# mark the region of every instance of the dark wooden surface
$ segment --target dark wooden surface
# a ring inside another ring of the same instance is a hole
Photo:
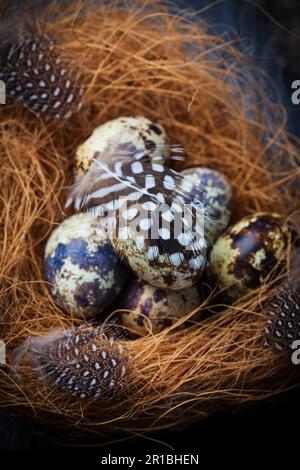
[[[188,6],[192,6],[198,9],[207,8],[203,14],[215,26],[216,32],[225,31],[232,28],[244,38],[245,47],[251,52],[257,63],[271,74],[280,93],[281,99],[289,114],[288,128],[300,137],[299,109],[291,104],[291,82],[296,79],[300,79],[300,55],[299,40],[287,32],[285,28],[300,34],[300,0],[261,0],[254,3],[242,0],[225,0],[218,4],[210,0],[193,0],[181,2]],[[174,433],[161,433],[157,438],[176,447],[192,449],[201,446],[201,442],[216,441],[223,438],[230,433],[233,439],[248,436],[252,426],[256,426],[256,432],[257,436],[277,435],[278,423],[281,423],[279,435],[284,428],[284,433],[289,432],[289,422],[300,417],[300,407],[298,403],[298,391],[294,391],[279,398],[254,406],[238,415],[230,417],[226,416],[206,420],[194,426],[188,431]],[[49,449],[56,445],[50,440],[55,437],[55,431],[49,434],[46,429],[10,415],[7,410],[0,410],[0,449]],[[158,449],[162,451],[166,447],[150,442],[144,442],[144,446],[150,452]],[[130,446],[118,446],[120,452],[125,449],[128,455]],[[281,22],[281,27],[275,22]],[[272,20],[269,15],[273,16]]]

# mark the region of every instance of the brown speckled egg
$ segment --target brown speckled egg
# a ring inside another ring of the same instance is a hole
[[[170,148],[168,138],[164,129],[160,124],[147,118],[139,116],[126,116],[108,121],[95,129],[92,134],[78,149],[75,157],[77,170],[77,174],[79,178],[89,170],[93,159],[97,152],[97,158],[105,161],[107,155],[111,156],[112,154],[116,153],[115,157],[123,154],[123,148],[132,149],[132,152],[137,151],[145,150],[150,157],[157,157],[169,155]]]
[[[121,313],[121,320],[128,328],[141,335],[147,335],[151,331],[155,334],[160,332],[164,329],[171,326],[180,318],[186,314],[196,309],[201,303],[199,291],[197,286],[182,290],[172,291],[167,289],[157,288],[138,278],[134,278],[125,289],[122,296],[119,308],[129,310]]]
[[[224,175],[217,171],[209,168],[195,167],[184,170],[180,173],[185,176],[182,186],[189,194],[191,199],[196,197],[204,203],[205,224],[204,229],[206,238],[210,244],[215,242],[221,233],[227,228],[231,214],[232,189],[228,181]]]
[[[212,250],[210,264],[208,270],[209,275],[216,283],[220,289],[226,289],[226,294],[232,302],[260,287],[267,277],[286,253],[289,241],[293,235],[293,229],[289,224],[285,223],[283,219],[280,215],[274,214],[263,213],[244,218],[228,229],[224,234],[219,237]]]
[[[113,239],[112,243],[115,249],[126,263],[136,275],[156,287],[165,288],[174,290],[188,288],[195,284],[201,277],[206,266],[206,244],[204,239],[194,243],[197,247],[197,251],[188,250],[175,239],[171,235],[169,229],[162,229],[167,231],[167,237],[162,231],[159,239],[152,239],[143,235],[142,230],[138,236],[131,226],[125,227],[126,232],[126,236]]]
[[[82,318],[88,318],[101,313],[114,301],[124,285],[129,274],[127,269],[120,261],[111,244],[99,226],[97,217],[90,213],[82,213],[70,217],[62,222],[52,233],[47,243],[45,251],[44,270],[46,279],[49,284],[49,289],[55,300],[64,310]]]

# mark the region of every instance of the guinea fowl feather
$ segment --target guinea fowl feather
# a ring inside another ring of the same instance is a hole
[[[41,32],[43,28],[35,19],[27,23],[18,16],[14,20],[10,19],[4,20],[0,27],[0,79],[6,84],[6,94],[8,99],[16,101],[28,108],[45,121],[62,121],[68,119],[81,109],[83,90],[80,73],[76,72],[71,60],[64,55],[62,50],[54,39]]]
[[[266,344],[282,352],[290,352],[293,348],[293,342],[300,339],[300,274],[299,270],[300,262],[300,256],[297,249],[292,257],[292,266],[287,278],[277,287],[274,295],[266,307],[268,317],[267,321],[267,325],[265,329],[265,338]]]
[[[90,400],[102,398],[109,399],[125,385],[128,372],[127,364],[128,358],[126,351],[122,344],[122,336],[117,325],[110,323],[96,326],[86,324],[72,330],[52,330],[45,337],[29,338],[15,352],[14,362],[16,369],[25,355],[29,354],[33,370],[47,388],[50,378],[52,383],[82,400]]]
[[[183,182],[187,178],[164,164],[162,155],[151,159],[144,149],[132,149],[129,144],[126,148],[123,144],[119,154],[115,149],[105,152],[105,160],[99,153],[95,152],[92,165],[87,173],[79,179],[71,189],[65,207],[76,212],[92,211],[100,217],[105,218],[109,213],[108,226],[115,219],[114,229],[118,219],[127,218],[128,209],[139,206],[138,213],[146,207],[149,228],[145,223],[145,219],[140,220],[139,228],[139,236],[143,236],[147,241],[150,247],[155,246],[154,260],[161,255],[166,255],[172,265],[172,256],[179,253],[185,258],[197,258],[205,253],[207,246],[203,225],[203,217],[209,218],[209,214],[203,214],[203,202],[195,196],[191,201],[190,194],[185,188]],[[174,227],[176,218],[181,222],[187,220],[183,215],[190,217],[190,224],[186,223],[184,242],[176,236]],[[165,239],[160,235],[161,219],[167,220],[167,214],[173,222],[171,225],[170,236]],[[171,146],[175,159],[182,158],[178,146]],[[157,227],[157,236],[153,238],[153,226]],[[201,224],[197,218],[199,208],[201,212]]]

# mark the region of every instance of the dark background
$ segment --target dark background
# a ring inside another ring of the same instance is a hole
[[[191,0],[180,3],[198,9],[206,8],[203,15],[211,24],[215,25],[216,32],[235,30],[244,40],[244,46],[258,64],[268,71],[273,78],[281,96],[281,100],[288,112],[288,123],[290,131],[300,137],[300,108],[291,103],[291,84],[293,80],[300,79],[300,0],[259,0],[255,1],[239,0],[226,0],[218,2],[210,0]],[[282,439],[288,439],[290,450],[296,451],[298,427],[300,422],[300,394],[297,389],[279,397],[254,405],[235,414],[206,419],[184,431],[166,432],[152,437],[166,444],[141,439],[133,443],[118,444],[110,448],[100,448],[96,451],[89,450],[89,457],[110,452],[116,455],[133,455],[139,452],[149,453],[158,452],[173,452],[165,444],[172,446],[174,452],[190,453],[194,450],[201,453],[210,452],[212,462],[220,450],[219,443],[225,444],[228,453],[234,459],[236,444],[246,449],[248,459],[252,453],[252,440],[256,439],[256,446],[266,447],[266,442],[271,442],[270,455],[279,452],[282,448]],[[56,433],[41,426],[10,416],[6,410],[0,410],[0,449],[56,449]]]

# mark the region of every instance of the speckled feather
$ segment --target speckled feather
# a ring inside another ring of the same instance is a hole
[[[150,235],[150,231],[157,213],[155,209],[165,204],[171,210],[163,212],[161,217],[168,222],[172,222],[177,214],[183,214],[185,205],[188,204],[196,209],[202,206],[202,201],[195,197],[191,200],[190,195],[186,192],[182,183],[184,176],[174,170],[167,167],[161,162],[161,157],[151,158],[141,148],[133,151],[129,145],[120,147],[120,152],[107,155],[104,163],[96,152],[93,163],[90,169],[74,186],[71,190],[66,205],[67,210],[72,209],[76,212],[92,210],[99,216],[114,210],[120,210],[121,217],[128,220],[128,207],[139,204],[148,211],[148,218],[140,221],[140,236],[148,241],[151,252],[151,261],[155,261],[161,254],[168,254],[170,264],[187,257],[191,260],[201,259],[207,248],[207,242],[203,231],[203,227],[195,223],[195,218],[192,218],[194,227],[185,226],[185,239],[175,238],[172,232],[172,223],[170,230],[159,233],[158,238],[152,239]],[[173,152],[170,158],[183,158],[180,154],[181,149],[177,146],[172,146]],[[122,212],[122,205],[126,202],[126,213]],[[192,249],[186,250],[187,243]]]
[[[50,332],[46,337],[30,338],[16,353],[16,364],[20,363],[20,357],[24,356],[24,352],[29,353],[33,366],[33,370],[46,385],[54,384],[81,400],[104,399],[109,399],[124,386],[127,378],[127,366],[128,356],[120,341],[118,330],[112,325],[105,329],[103,325],[95,327],[87,324],[76,329],[62,333]]]
[[[50,38],[30,31],[22,24],[18,26],[8,21],[1,27],[0,38],[7,38],[1,41],[1,50],[0,57],[1,63],[0,78],[5,82],[7,97],[19,102],[34,112],[46,121],[55,121],[68,119],[81,108],[83,91],[81,84],[80,73],[76,72],[70,60],[62,57],[62,52],[59,48],[59,44]],[[13,36],[13,29],[17,30]]]
[[[293,257],[293,267],[287,279],[277,288],[274,296],[266,307],[266,311],[268,316],[267,321],[267,325],[265,329],[265,339],[266,345],[273,347],[281,352],[291,352],[293,342],[300,339],[300,286],[299,265],[299,255],[297,255]]]

